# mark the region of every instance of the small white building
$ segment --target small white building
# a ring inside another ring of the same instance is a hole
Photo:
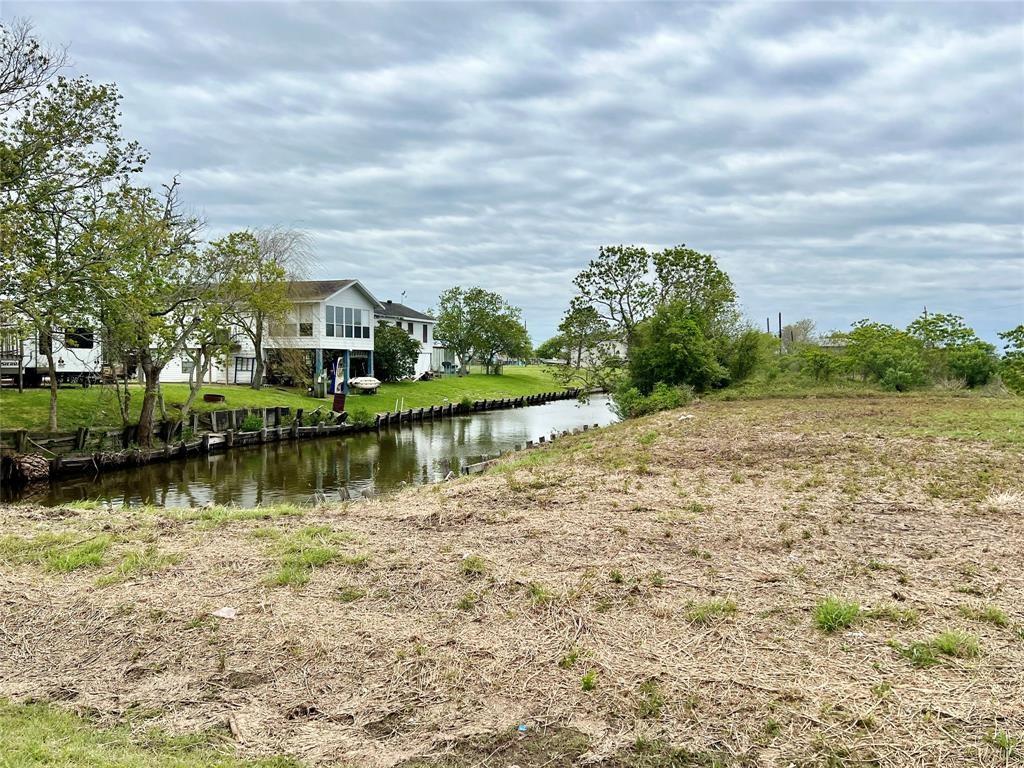
[[[377,324],[383,324],[394,325],[404,330],[420,343],[420,352],[416,362],[415,373],[417,375],[434,369],[433,360],[435,347],[434,328],[437,320],[431,316],[402,304],[387,299],[383,304],[383,308],[377,312]]]

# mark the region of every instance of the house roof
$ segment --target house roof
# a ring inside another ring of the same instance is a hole
[[[374,305],[382,305],[377,298],[371,294],[357,279],[339,279],[337,280],[324,280],[290,281],[289,286],[289,298],[295,301],[322,301],[344,289],[355,285]]]
[[[382,316],[416,320],[436,321],[436,318],[411,308],[406,305],[388,300],[383,303],[383,311],[377,313]]]

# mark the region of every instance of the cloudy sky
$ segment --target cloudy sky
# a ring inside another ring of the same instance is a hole
[[[748,315],[763,325],[766,314],[815,318],[820,329],[842,328],[863,316],[904,325],[922,309],[963,314],[987,339],[1024,318],[1024,6],[1019,3],[611,4],[110,3],[3,2],[2,16],[31,18],[41,38],[69,46],[75,71],[118,84],[124,96],[124,130],[152,151],[146,180],[154,184],[180,172],[187,198],[209,221],[212,236],[236,228],[281,224],[309,229],[319,255],[314,277],[359,277],[375,294],[425,308],[450,284],[482,284],[522,307],[535,342],[550,336],[569,297],[571,277],[605,244],[686,245],[715,254],[733,277]]]

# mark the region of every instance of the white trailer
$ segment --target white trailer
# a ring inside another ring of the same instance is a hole
[[[24,386],[35,387],[48,382],[49,374],[46,352],[47,344],[52,344],[58,383],[76,383],[86,386],[101,381],[103,369],[101,346],[92,329],[85,327],[56,328],[48,338],[21,337],[13,328],[0,328],[0,376],[8,383],[15,382],[20,372],[24,377]]]

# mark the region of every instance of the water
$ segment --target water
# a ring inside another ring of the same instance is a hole
[[[594,396],[585,405],[571,400],[423,423],[344,437],[282,442],[106,473],[94,478],[68,478],[42,489],[33,489],[20,499],[51,506],[76,500],[99,499],[118,504],[151,504],[182,508],[210,503],[250,507],[285,502],[306,504],[325,498],[329,501],[387,492],[408,485],[436,482],[465,465],[488,459],[552,432],[597,424],[604,426],[616,421],[605,396]]]

